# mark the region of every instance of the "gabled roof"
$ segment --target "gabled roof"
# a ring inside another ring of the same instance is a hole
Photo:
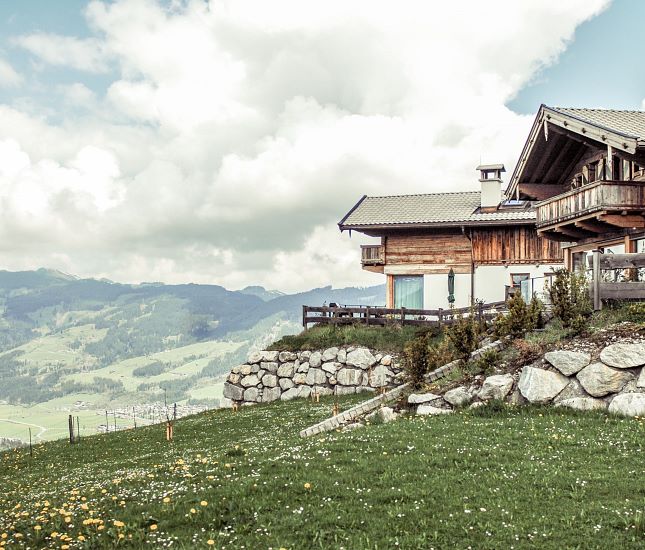
[[[550,130],[581,136],[583,141],[596,143],[600,146],[612,146],[618,151],[632,155],[641,155],[645,148],[645,111],[551,107],[545,105],[541,105],[519,159],[516,165],[507,190],[509,196],[515,193],[520,182],[529,183],[523,176],[533,152],[537,148],[544,147],[544,143],[550,134]]]
[[[616,110],[610,109],[593,109],[552,107],[553,110],[586,123],[615,133],[645,141],[645,111]]]
[[[481,192],[461,192],[370,197],[364,196],[346,216],[338,223],[340,230],[378,228],[431,227],[471,225],[498,225],[512,221],[516,223],[532,223],[535,219],[535,211],[529,208],[500,208],[491,212],[480,211]]]

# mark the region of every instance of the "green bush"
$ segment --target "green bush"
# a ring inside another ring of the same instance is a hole
[[[404,346],[404,358],[403,365],[409,381],[415,390],[423,384],[424,376],[428,371],[428,364],[429,344],[427,334],[422,334],[411,340]]]
[[[552,305],[553,315],[562,321],[564,327],[569,328],[575,335],[585,331],[589,325],[589,319],[592,313],[592,307],[589,293],[588,284],[583,274],[572,273],[563,269],[556,271],[556,276],[549,288],[549,293]]]
[[[446,331],[446,337],[451,344],[457,356],[462,359],[467,360],[472,352],[476,350],[482,333],[482,327],[472,307],[468,316],[458,315]]]
[[[543,311],[543,306],[540,300],[534,296],[528,306],[519,292],[514,294],[508,302],[509,312],[504,315],[500,315],[495,319],[494,326],[494,333],[497,338],[509,336],[513,338],[521,338],[528,332],[535,329],[544,326]]]
[[[499,352],[495,350],[488,350],[482,354],[479,358],[469,361],[464,368],[465,372],[472,376],[480,374],[486,375],[490,375],[495,372],[495,368],[500,361],[501,358]]]

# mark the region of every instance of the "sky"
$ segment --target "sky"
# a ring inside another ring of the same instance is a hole
[[[127,282],[153,281],[219,284],[235,290],[254,283],[291,293],[315,287],[382,284],[382,276],[360,270],[359,245],[370,239],[337,231],[337,222],[364,195],[477,190],[477,164],[504,162],[510,174],[540,104],[641,109],[645,98],[645,71],[639,58],[645,3],[638,0],[501,0],[444,2],[355,0],[307,2],[300,0],[59,0],[0,1],[0,268],[14,270],[47,267],[78,275]]]

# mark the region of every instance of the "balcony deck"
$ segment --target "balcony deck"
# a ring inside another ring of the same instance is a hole
[[[562,241],[576,241],[613,233],[624,229],[645,228],[645,181],[598,181],[539,202],[537,206],[537,229],[539,234],[545,238]]]

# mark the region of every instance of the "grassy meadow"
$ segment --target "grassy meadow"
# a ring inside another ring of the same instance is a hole
[[[334,432],[302,440],[298,430],[331,415],[332,401],[311,402],[298,400],[243,408],[237,413],[227,410],[211,411],[177,421],[173,443],[166,442],[162,425],[86,438],[77,446],[58,441],[35,446],[33,459],[25,448],[0,454],[0,545],[66,548],[137,548],[141,547],[281,549],[320,548],[369,549],[402,548],[641,548],[645,545],[644,420],[535,407],[511,408],[491,406],[438,417],[409,417],[387,424],[377,424],[349,432]],[[353,396],[341,400],[342,409],[365,397]]]

